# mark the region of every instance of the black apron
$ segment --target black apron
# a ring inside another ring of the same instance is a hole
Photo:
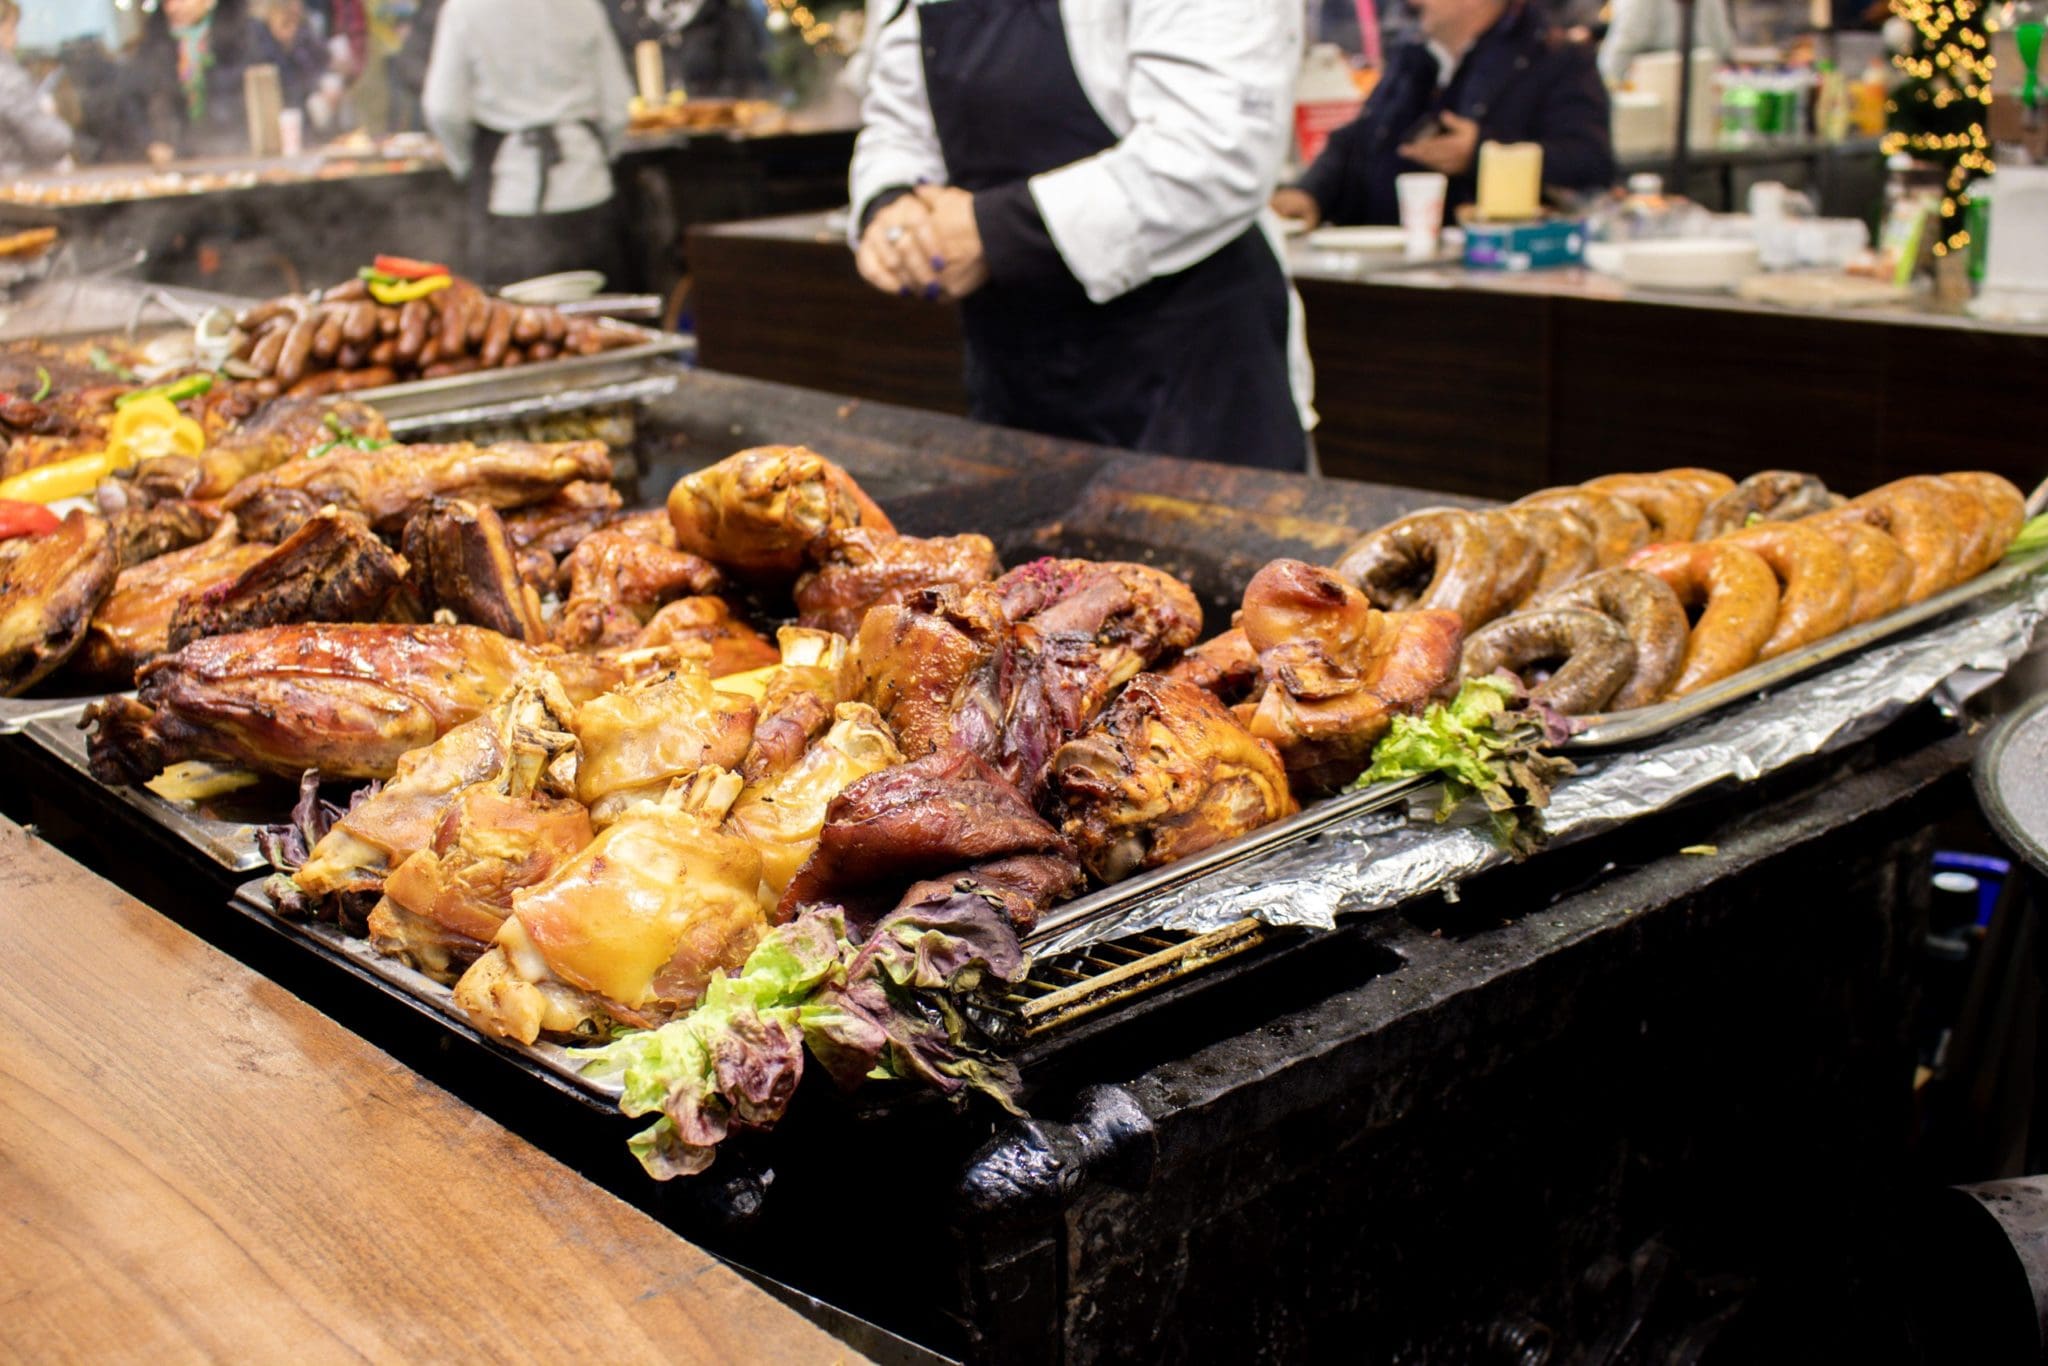
[[[560,213],[543,213],[551,171],[563,158],[554,126],[508,134],[472,124],[472,169],[467,188],[466,220],[468,273],[489,287],[569,270],[596,269],[615,284],[621,281],[616,196],[590,208]],[[495,184],[495,163],[502,145],[513,138],[534,146],[540,161],[534,212],[531,216],[496,215],[489,210]],[[594,120],[576,120],[601,144],[602,132]]]
[[[1285,470],[1304,469],[1308,447],[1290,385],[1288,365],[1289,297],[1287,283],[1268,241],[1255,226],[1199,263],[1098,306],[1077,282],[983,287],[961,303],[972,414],[979,420],[1149,452]],[[950,183],[975,193],[1085,160],[1119,141],[1090,102],[1074,69],[1056,0],[944,0],[919,7],[927,96]]]

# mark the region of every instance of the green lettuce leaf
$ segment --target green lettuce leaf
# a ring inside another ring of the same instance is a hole
[[[1554,782],[1575,770],[1569,761],[1547,750],[1572,734],[1573,722],[1528,697],[1518,680],[1504,672],[1467,679],[1450,703],[1432,703],[1418,716],[1397,716],[1375,749],[1372,766],[1354,783],[1355,788],[1416,777],[1438,777],[1444,787],[1436,818],[1441,822],[1475,799],[1483,806],[1495,838],[1520,858],[1540,841],[1540,825],[1530,814],[1547,806]]]
[[[2030,553],[2048,546],[2048,513],[2027,521],[2005,551],[2007,557]]]
[[[656,1029],[630,1032],[599,1048],[572,1051],[592,1079],[620,1081],[622,1112],[660,1117],[628,1142],[633,1153],[657,1180],[698,1173],[711,1165],[717,1146],[736,1128],[768,1128],[781,1118],[801,1079],[806,1050],[848,1090],[869,1078],[915,1078],[954,1098],[975,1090],[1014,1110],[1015,1070],[987,1053],[957,1002],[989,976],[1015,981],[1023,972],[1023,953],[1001,909],[973,894],[953,894],[892,912],[859,944],[849,937],[844,913],[834,906],[810,910],[766,936],[735,975],[715,978],[695,1011]]]

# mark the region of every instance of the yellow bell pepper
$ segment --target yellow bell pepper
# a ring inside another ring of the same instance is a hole
[[[157,395],[139,399],[118,411],[109,425],[109,448],[129,451],[138,459],[166,455],[196,455],[205,448],[205,433],[199,423],[181,413],[169,399]]]
[[[395,306],[428,296],[452,285],[452,277],[443,273],[419,279],[387,283],[381,280],[370,280],[367,287],[372,297],[381,304]]]
[[[47,503],[90,494],[103,477],[135,464],[133,457],[118,449],[108,449],[42,465],[0,481],[0,499]]]

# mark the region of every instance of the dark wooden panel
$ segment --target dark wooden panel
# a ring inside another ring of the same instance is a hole
[[[1953,330],[1886,328],[1881,386],[1875,400],[1881,411],[1880,469],[1890,476],[1917,471],[1970,468],[1993,469],[2029,490],[2048,474],[2048,438],[2044,438],[2042,399],[2048,388],[2048,337]]]
[[[1771,467],[1807,469],[1844,488],[1867,487],[1877,445],[1883,327],[1763,313],[1554,299],[1554,413],[1552,434],[1559,476],[1574,481],[1618,470],[1701,464],[1738,476]]]
[[[1303,279],[1298,281],[1316,373],[1317,445],[1325,474],[1500,498],[1512,496],[1545,482],[1550,353],[1547,302],[1541,299]]]
[[[700,363],[709,369],[954,414],[966,413],[959,321],[953,309],[881,295],[859,278],[843,240],[770,240],[721,232],[694,232],[690,239]]]

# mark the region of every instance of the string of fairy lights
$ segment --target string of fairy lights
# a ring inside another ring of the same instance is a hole
[[[1886,156],[1902,151],[1948,165],[1941,208],[1943,222],[1951,228],[1933,247],[1936,256],[1969,247],[1971,238],[1962,220],[1970,198],[1968,187],[1978,177],[1994,171],[1986,125],[1995,65],[1987,34],[1982,0],[1891,0],[1892,12],[1912,25],[1921,40],[1919,51],[1894,54],[1891,64],[1912,84],[1893,92],[1887,110],[1896,117],[1902,99],[1924,104],[1939,112],[1967,103],[1968,123],[1948,131],[1911,131],[1895,129],[1881,141]]]
[[[836,49],[845,52],[847,43],[832,20],[820,15],[801,0],[767,0],[769,25],[775,28],[787,27],[795,29],[808,48],[816,49],[829,43]]]

